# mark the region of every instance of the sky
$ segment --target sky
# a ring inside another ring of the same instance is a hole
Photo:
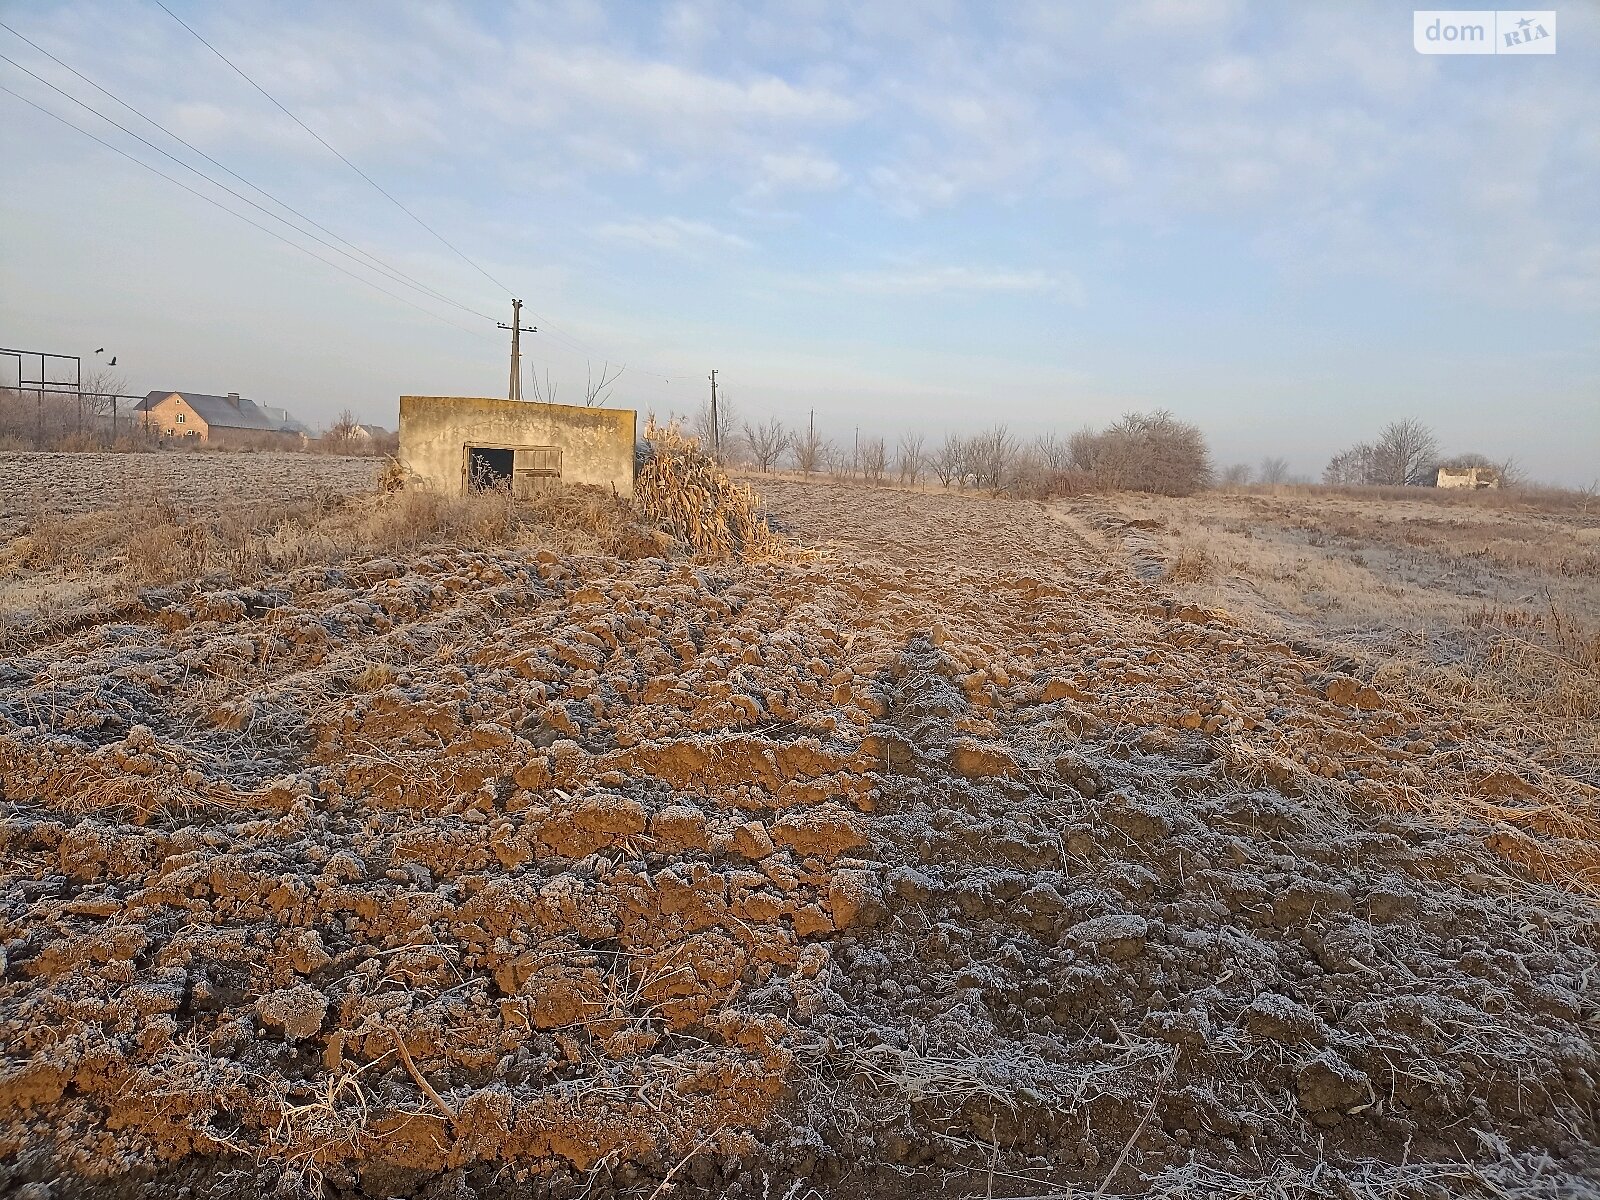
[[[367,182],[151,0],[0,0],[0,84],[404,300],[309,256],[0,92],[0,344],[85,356],[104,346],[131,390],[235,391],[325,425],[342,409],[392,427],[401,394],[505,394],[511,295],[524,299],[526,369],[574,403],[603,363],[627,364],[610,401],[667,416],[702,404],[711,368],[741,419],[808,421],[837,442],[920,429],[932,440],[1002,422],[1023,438],[1107,423],[1126,411],[1166,408],[1204,429],[1220,465],[1281,455],[1298,475],[1317,476],[1330,455],[1401,416],[1424,420],[1446,450],[1512,458],[1536,479],[1581,486],[1600,476],[1600,3],[1560,7],[1554,56],[1421,56],[1412,46],[1412,8],[1391,3],[1155,0],[1109,4],[683,0],[654,4],[165,1],[175,14],[364,174]],[[430,292],[398,283],[243,204],[12,65],[16,63],[289,221],[276,199]],[[252,192],[46,57],[46,52],[269,194]]]

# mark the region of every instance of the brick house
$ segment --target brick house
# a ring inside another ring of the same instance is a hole
[[[148,427],[166,437],[187,438],[210,444],[298,446],[302,431],[285,410],[271,410],[235,393],[220,396],[197,393],[152,391],[135,406],[135,411]]]

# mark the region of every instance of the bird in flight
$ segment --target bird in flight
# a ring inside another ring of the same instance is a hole
[[[117,359],[116,356],[113,356],[110,361],[109,365],[114,367],[117,363]]]

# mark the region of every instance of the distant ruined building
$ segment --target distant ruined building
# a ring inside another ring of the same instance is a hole
[[[1442,488],[1457,488],[1476,489],[1499,488],[1502,484],[1500,470],[1490,466],[1473,466],[1459,468],[1439,467],[1435,486]]]

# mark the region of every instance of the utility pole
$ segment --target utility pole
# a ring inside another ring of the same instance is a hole
[[[513,319],[510,325],[499,323],[498,328],[511,330],[511,351],[508,399],[519,402],[522,398],[522,383],[520,369],[520,332],[537,332],[536,327],[521,327],[520,322],[520,313],[522,300],[512,299]]]
[[[711,429],[714,456],[720,459],[720,428],[718,416],[716,369],[713,369],[710,374],[711,393],[710,397]]]

